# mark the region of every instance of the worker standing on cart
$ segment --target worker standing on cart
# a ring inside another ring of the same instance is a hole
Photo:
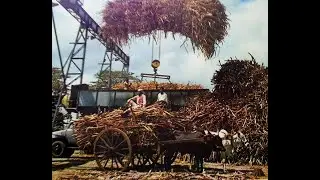
[[[129,80],[129,79],[128,77],[124,83],[125,87],[124,86],[124,90],[128,90],[130,88],[131,84]]]
[[[144,107],[142,108],[146,107],[146,95],[145,97],[144,93],[142,89],[138,89],[138,95],[131,98],[127,101],[132,107],[133,108],[140,107]],[[133,101],[136,100],[136,102]]]
[[[168,99],[167,95],[164,91],[164,88],[162,87],[161,86],[160,91],[157,98],[157,102],[165,102],[167,106],[168,103]]]

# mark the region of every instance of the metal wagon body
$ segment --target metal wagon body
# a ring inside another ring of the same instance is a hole
[[[110,111],[117,108],[122,107],[126,104],[128,99],[138,94],[136,91],[128,90],[105,90],[101,91],[91,90],[82,90],[77,92],[74,96],[69,97],[75,102],[73,106],[75,108],[84,115],[92,114],[97,112],[99,107],[101,111]],[[184,106],[186,102],[187,98],[200,93],[210,91],[207,89],[191,89],[189,90],[165,90],[168,96],[169,102],[169,106],[171,111],[175,111]],[[158,90],[144,90],[147,97],[147,104],[153,104],[157,99]]]

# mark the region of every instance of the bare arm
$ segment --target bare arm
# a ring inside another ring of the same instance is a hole
[[[128,102],[131,100],[136,100],[138,96],[137,95],[133,97],[129,99],[128,98]]]
[[[146,97],[147,96],[143,95],[143,107],[146,107]]]

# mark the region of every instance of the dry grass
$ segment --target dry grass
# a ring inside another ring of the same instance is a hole
[[[97,166],[95,161],[93,160],[77,166],[74,166],[60,170],[52,170],[52,180],[98,180],[121,179],[151,179],[155,180],[162,179],[215,179],[218,175],[222,179],[232,178],[236,180],[235,176],[244,177],[244,175],[239,173],[240,172],[235,173],[219,174],[212,174],[208,171],[202,174],[199,174],[187,172],[139,172],[135,171],[125,172],[121,172],[113,171],[105,172],[97,170]],[[252,168],[261,168],[266,176],[261,177],[257,177],[246,175],[248,179],[268,179],[268,166],[239,166],[227,165],[227,169],[238,169],[239,171]],[[218,169],[222,167],[220,164],[209,163],[205,163],[205,168],[216,168]],[[80,154],[75,154],[72,159],[87,157],[85,155],[83,156]]]

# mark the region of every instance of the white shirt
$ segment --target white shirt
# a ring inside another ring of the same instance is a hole
[[[167,95],[164,91],[163,94],[159,93],[158,96],[157,102],[158,101],[164,101],[168,103],[168,100]]]

